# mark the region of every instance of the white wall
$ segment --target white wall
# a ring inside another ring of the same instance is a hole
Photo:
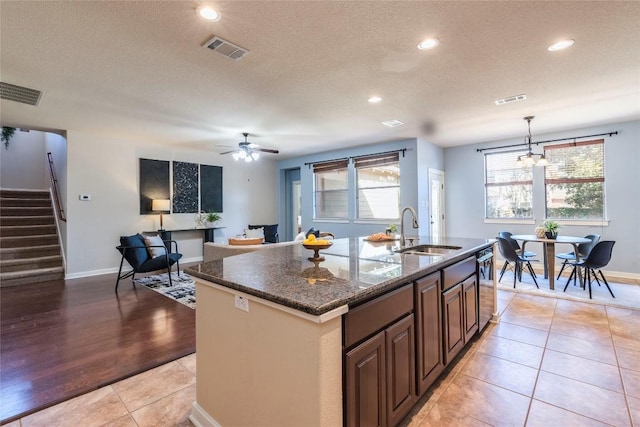
[[[139,215],[139,158],[162,160],[173,160],[219,166],[223,166],[223,219],[218,225],[226,228],[215,233],[217,242],[240,233],[250,223],[276,223],[277,172],[275,163],[263,157],[256,163],[235,162],[231,156],[222,156],[216,153],[173,148],[127,140],[119,140],[80,131],[68,131],[67,204],[67,277],[75,277],[116,271],[121,257],[115,248],[119,243],[119,236],[133,234],[143,231],[159,229],[159,215]],[[178,241],[180,251],[186,260],[197,260],[202,258],[202,232],[173,233],[173,238]],[[194,214],[172,214],[163,216],[164,228],[168,230],[195,227]],[[79,201],[79,194],[91,194],[92,201]]]
[[[45,143],[45,152],[52,154],[54,172],[57,180],[57,187],[63,210],[66,216],[67,184],[67,148],[66,139],[60,135],[52,133],[44,133]],[[59,226],[64,250],[66,255],[67,242],[66,237],[66,222],[59,220]],[[49,170],[49,165],[47,156],[45,154],[44,167],[46,178],[46,188],[51,187],[51,182]]]
[[[605,138],[605,167],[607,216],[610,221],[608,226],[562,225],[560,234],[579,236],[590,234],[600,234],[602,240],[616,240],[612,260],[607,269],[613,271],[640,274],[640,155],[640,121],[632,121],[550,134],[534,135],[533,141],[537,141],[618,131],[618,135]],[[520,138],[445,149],[447,235],[484,238],[496,236],[499,231],[509,231],[519,234],[532,234],[536,225],[540,225],[544,219],[544,173],[542,168],[534,169],[534,224],[518,224],[512,223],[486,224],[484,220],[484,156],[475,149],[522,143]],[[533,246],[534,250],[541,254],[543,248]],[[534,146],[534,152],[541,152],[543,148]]]
[[[0,162],[1,166],[0,179],[0,186],[4,188],[27,189],[45,189],[49,188],[49,184],[48,175],[43,167],[46,161],[45,134],[37,131],[23,132],[17,129],[10,141],[7,150],[3,143],[0,147]]]

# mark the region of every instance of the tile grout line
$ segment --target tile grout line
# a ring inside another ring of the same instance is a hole
[[[631,414],[631,409],[628,397],[627,387],[626,383],[622,374],[622,368],[620,365],[618,354],[617,347],[613,338],[613,333],[611,330],[611,321],[609,317],[609,312],[605,305],[605,311],[609,330],[617,366],[620,379],[623,389],[623,395],[627,410],[627,415],[631,426],[633,426],[633,418]]]
[[[534,399],[535,394],[539,379],[543,361],[546,353],[547,347],[551,332],[551,330],[556,313],[557,309],[558,299],[556,298],[555,304],[553,310],[552,318],[547,331],[547,335],[543,349],[542,355],[540,360],[540,364],[537,370],[536,377],[530,399],[526,417],[524,425],[526,426],[528,422],[531,413],[531,409]]]

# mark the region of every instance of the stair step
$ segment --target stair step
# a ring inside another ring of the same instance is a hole
[[[41,198],[50,199],[50,190],[22,190],[4,189],[0,189],[0,198],[35,198]]]
[[[56,255],[54,256],[46,256],[42,257],[4,260],[0,260],[0,272],[4,273],[45,268],[59,267],[63,267],[62,260],[63,260],[61,255]]]
[[[57,232],[55,225],[7,225],[3,223],[0,229],[0,237],[9,237],[28,236],[39,235],[56,234]]]
[[[0,197],[0,206],[7,207],[51,207],[51,203],[50,199],[38,198],[33,199],[21,198],[10,198]]]
[[[2,206],[0,209],[0,216],[53,216],[53,209],[51,206],[45,207],[8,207]]]
[[[38,246],[34,247],[10,248],[0,247],[0,260],[24,259],[29,258],[34,258],[58,255],[61,254],[59,243],[54,245]]]
[[[46,268],[12,272],[4,272],[0,273],[0,287],[16,286],[25,284],[64,279],[64,271],[63,267],[52,267],[50,268]]]
[[[9,226],[17,226],[40,225],[54,225],[55,221],[54,216],[50,215],[46,215],[44,216],[0,216],[0,224],[2,227]]]
[[[17,248],[24,247],[45,246],[59,243],[58,242],[58,238],[56,234],[49,234],[47,235],[16,236],[6,237],[0,237],[0,247],[5,248]]]

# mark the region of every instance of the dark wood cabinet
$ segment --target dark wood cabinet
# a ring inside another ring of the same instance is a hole
[[[345,426],[397,426],[415,404],[478,330],[478,281],[475,257],[469,257],[349,310],[343,317]]]
[[[383,331],[348,352],[345,357],[346,383],[346,426],[386,426],[386,378],[385,374],[386,368],[385,333]]]
[[[451,361],[478,330],[478,282],[474,259],[467,259],[443,270],[444,280],[444,290],[442,296],[444,340],[444,362],[446,366]],[[446,277],[449,272],[455,273]]]
[[[416,359],[417,389],[418,397],[422,395],[438,377],[444,368],[442,345],[441,296],[441,274],[437,272],[418,280],[415,285],[415,312],[416,334]]]
[[[461,284],[463,293],[464,319],[465,330],[464,331],[464,340],[466,344],[478,330],[479,325],[478,322],[478,285],[476,276],[474,275],[467,279]]]
[[[463,307],[462,290],[460,285],[456,285],[442,294],[444,338],[444,361],[445,365],[449,363],[462,348],[464,344],[463,320]]]
[[[387,389],[386,393],[388,426],[394,426],[398,424],[414,405],[416,400],[415,383],[414,315],[412,314],[390,326],[385,332],[386,344],[386,369]]]
[[[345,315],[344,324],[345,366],[345,425],[350,426],[395,426],[411,410],[416,400],[415,373],[415,333],[413,309],[414,289],[413,284],[408,284],[383,296],[354,308]]]

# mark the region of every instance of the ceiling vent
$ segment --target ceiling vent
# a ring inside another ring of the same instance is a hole
[[[494,101],[496,105],[502,105],[514,102],[522,101],[527,99],[525,94],[519,94],[521,95],[517,95],[501,99],[496,100]]]
[[[404,124],[405,123],[398,120],[392,119],[394,120],[391,120],[383,121],[382,124],[388,127],[396,127]]]
[[[203,46],[227,57],[231,59],[236,60],[240,59],[250,52],[249,51],[219,37],[215,36],[210,40],[206,42]]]
[[[6,100],[18,102],[34,106],[37,106],[41,98],[42,92],[37,90],[2,82],[0,82],[0,98]]]

